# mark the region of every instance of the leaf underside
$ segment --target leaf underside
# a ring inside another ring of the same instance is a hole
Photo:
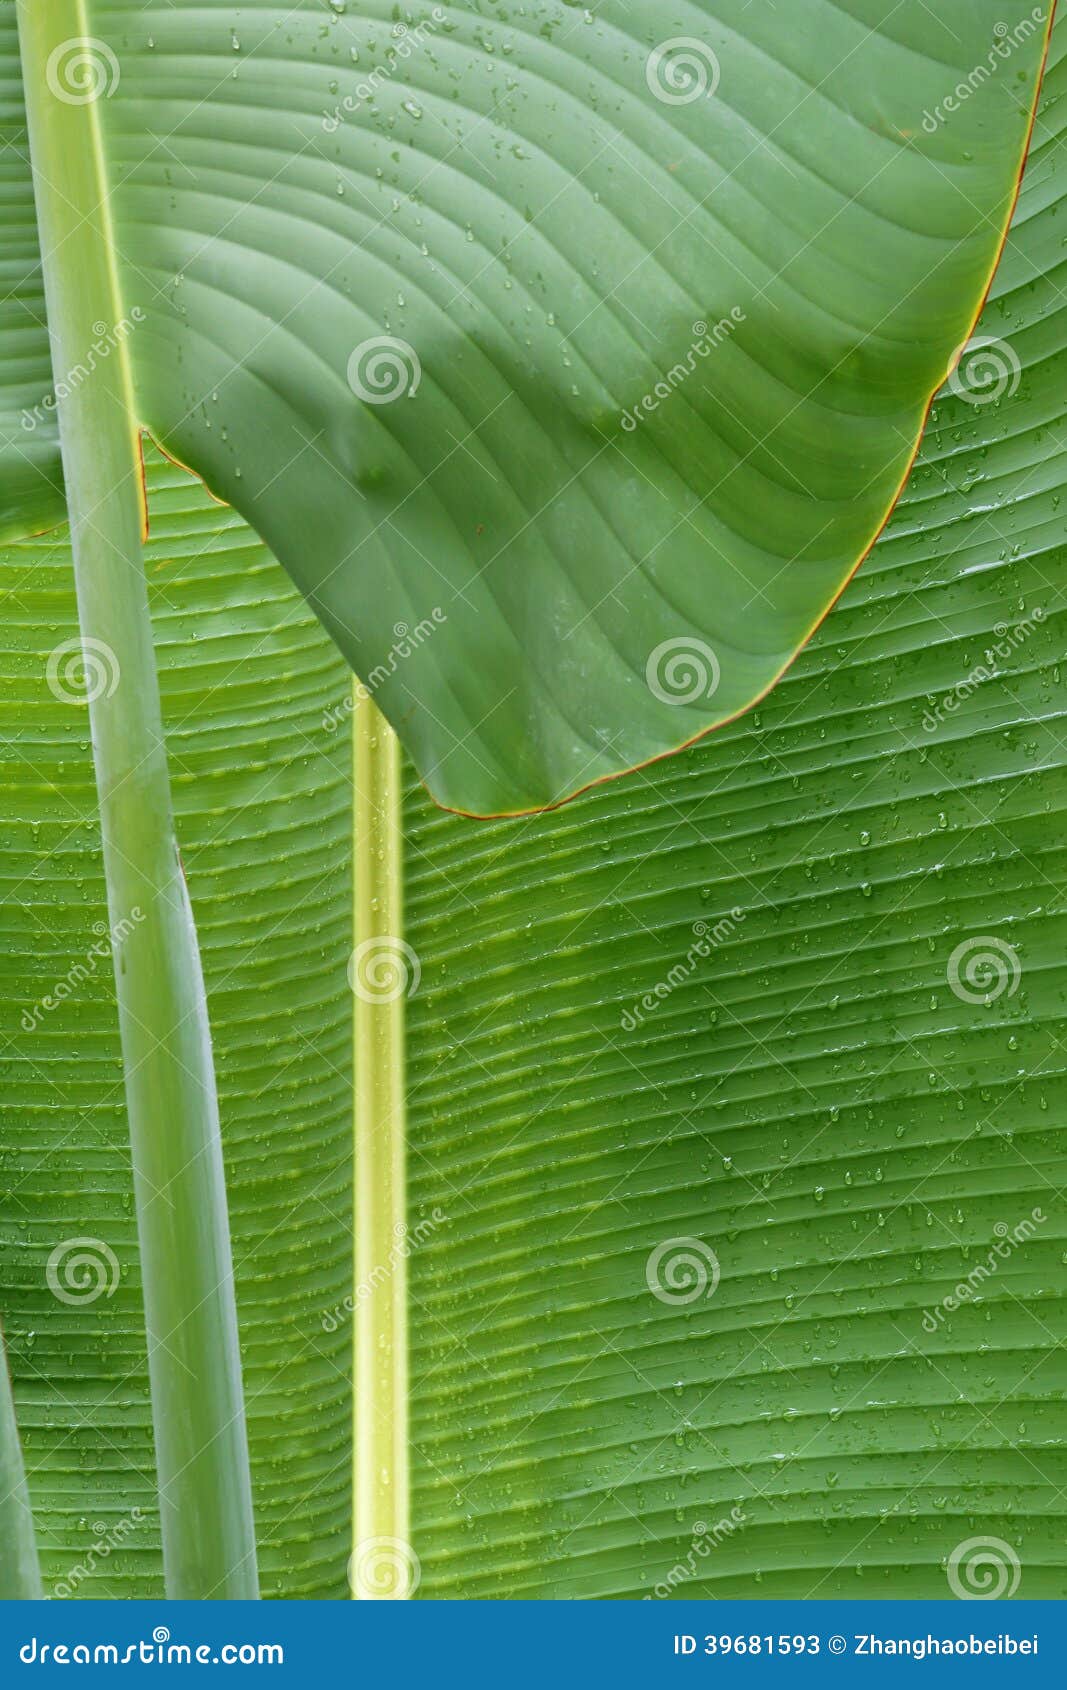
[[[592,14],[563,0],[342,7],[315,0],[278,7],[210,0],[87,0],[124,300],[141,422],[265,536],[399,732],[435,799],[480,815],[539,807],[669,750],[751,705],[791,661],[879,530],[906,470],[931,396],[972,325],[999,249],[1021,163],[1046,32],[1037,7],[1002,58],[1001,0],[948,0],[935,10],[884,0],[793,0],[788,21],[748,0],[607,0]],[[34,242],[26,179],[15,147],[5,165],[19,289],[0,330],[17,349],[2,470],[9,531],[57,520],[59,471],[47,411],[47,351],[34,278],[16,260]],[[680,703],[676,686],[649,686],[676,642],[705,655],[710,682]],[[400,341],[404,396],[383,404],[374,345]],[[975,65],[987,68],[944,123],[936,115]]]

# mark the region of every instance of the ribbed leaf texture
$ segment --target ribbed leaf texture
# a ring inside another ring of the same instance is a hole
[[[0,541],[64,520],[65,513],[37,228],[19,61],[15,5],[0,9],[0,221],[4,234],[0,257]]]
[[[894,525],[811,647],[765,705],[697,750],[549,817],[473,832],[410,795],[409,936],[424,970],[411,1014],[414,1215],[445,1214],[413,1256],[415,1518],[424,1596],[945,1597],[964,1584],[981,1535],[1001,1539],[989,1586],[1034,1598],[1067,1595],[1063,1418],[1067,1137],[1064,700],[1063,695],[1067,337],[1063,46],[1049,81],[1015,233],[982,325],[1007,376],[999,403],[944,397]]]
[[[672,749],[746,708],[775,683],[873,541],[907,472],[930,399],[972,329],[1008,223],[1044,51],[1048,3],[1004,21],[1001,0],[790,0],[788,16],[750,0],[84,0],[86,37],[51,67],[57,99],[96,87],[138,420],[246,517],[292,574],[411,752],[439,802],[482,815],[545,805]],[[58,464],[27,459],[22,413],[13,412],[10,450],[0,450],[0,493],[23,506],[28,529],[53,513]],[[677,688],[677,641],[698,642],[715,682]],[[37,392],[31,454],[52,437],[46,390]],[[398,660],[396,626],[429,628]]]
[[[1064,1596],[1064,1133],[1064,752],[1061,723],[1065,308],[1062,48],[1051,73],[1015,233],[984,320],[1004,386],[943,399],[896,521],[810,649],[761,710],[686,756],[534,821],[476,826],[436,812],[413,779],[405,810],[408,932],[422,968],[409,1025],[414,1522],[423,1596],[950,1595],[981,1538],[997,1538],[1005,1592]],[[172,470],[158,470],[152,569],[187,865],[201,927],[218,1045],[267,1588],[287,1594],[341,1594],[347,1542],[347,1335],[323,1330],[349,1286],[347,731],[323,713],[342,702],[344,682],[264,551]],[[159,1588],[152,1539],[150,1446],[114,1016],[104,965],[30,1036],[17,1023],[102,917],[85,719],[47,690],[46,656],[73,633],[69,568],[58,539],[5,552],[6,615],[22,651],[2,698],[14,745],[6,776],[16,823],[3,863],[10,925],[5,1152],[13,1195],[3,1273],[18,1403],[52,1589],[136,1506],[146,1518],[77,1588],[137,1595]],[[47,1291],[47,1259],[58,1242],[85,1234],[106,1242],[121,1268],[114,1295],[75,1309]]]
[[[199,928],[216,1050],[264,1592],[289,1596],[345,1596],[350,1512],[350,1338],[330,1313],[350,1289],[351,1169],[350,808],[347,736],[328,729],[347,693],[347,671],[271,557],[232,513],[217,507],[183,471],[153,459],[150,480],[153,527],[148,563],[181,848]],[[0,603],[7,653],[0,703],[3,767],[2,927],[3,1220],[0,1229],[0,1282],[17,1408],[48,1594],[121,1597],[162,1593],[150,1410],[123,1087],[84,688],[71,646],[77,639],[69,542],[64,532],[0,551]],[[89,655],[88,685],[120,683],[105,652]]]

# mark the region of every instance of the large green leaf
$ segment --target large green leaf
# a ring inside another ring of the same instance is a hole
[[[410,1032],[413,1203],[446,1216],[412,1258],[414,1524],[425,1596],[950,1596],[956,1588],[1016,1589],[1021,1597],[1067,1596],[1064,1447],[1067,1035],[1067,780],[1064,721],[1067,254],[1064,247],[1067,61],[1060,46],[1013,239],[982,325],[1005,374],[1004,390],[944,396],[893,527],[805,655],[761,710],[660,771],[634,777],[553,816],[472,831],[410,794],[409,939],[422,963]],[[671,1291],[661,1245],[682,1238],[706,1277],[675,1280],[678,1302],[651,1294],[646,1271]]]
[[[422,981],[409,1006],[414,1527],[423,1595],[944,1595],[988,1536],[1020,1596],[1067,1595],[1063,1547],[1064,1131],[1063,820],[1067,804],[1061,736],[1062,398],[1067,361],[1062,220],[1065,62],[1051,74],[1017,226],[984,321],[1005,387],[943,400],[895,523],[833,617],[765,707],[654,776],[640,774],[553,817],[476,828],[434,811],[413,777],[404,815],[410,926]],[[347,873],[342,775],[321,759],[348,736],[318,719],[336,675],[311,627],[249,652],[295,604],[263,550],[166,472],[175,530],[153,552],[176,754],[195,779],[178,785],[220,1055],[238,1258],[246,1352],[268,1589],[337,1592],[344,1567],[346,1336],[322,1331],[347,1282],[347,1019],[334,996],[349,949],[341,895],[314,889],[317,875]],[[13,1263],[3,1270],[21,1418],[51,1587],[85,1557],[77,1522],[150,1505],[147,1415],[141,1366],[134,1276],[86,1311],[58,1310],[41,1288],[53,1240],[95,1231],[129,1265],[134,1249],[108,987],[101,982],[69,1038],[30,1048],[13,1025],[4,1095],[18,1101]],[[4,701],[20,750],[5,864],[17,885],[34,872],[55,934],[99,916],[87,749],[46,691],[47,652],[73,632],[67,565],[59,548],[40,542],[4,554],[25,610],[23,659]],[[664,1302],[646,1283],[660,1247],[681,1237],[718,1258],[715,1294]],[[260,1089],[272,1035],[319,1045],[281,1131]],[[47,940],[24,912],[11,1013],[74,960],[71,940]],[[127,1543],[98,1568],[96,1590],[151,1591],[151,1561]],[[227,555],[187,561],[179,595],[163,560],[180,551],[189,502]],[[291,792],[285,808],[239,809],[258,773]],[[249,913],[262,898],[276,960],[256,971]],[[213,878],[190,842],[207,836],[209,798],[225,843]],[[278,883],[296,839],[307,901]],[[56,1192],[54,1149],[67,1144],[71,1178]],[[68,793],[81,822],[60,859]],[[241,991],[221,986],[240,942]],[[322,1227],[309,1241],[301,1196]]]
[[[231,512],[221,512],[181,470],[153,463],[150,482],[153,534],[148,564],[183,860],[197,914],[214,1036],[227,1167],[263,1591],[288,1596],[344,1596],[350,1508],[350,1344],[344,1321],[330,1314],[350,1290],[351,1062],[348,744],[328,727],[347,695],[345,668],[266,550]],[[47,1591],[61,1595],[149,1595],[162,1591],[141,1292],[114,990],[68,538],[64,532],[0,551],[0,597],[6,653],[0,699],[4,827],[0,851],[2,950],[3,1202],[0,1208],[0,1296]],[[90,667],[90,684],[108,685],[107,653]]]
[[[224,0],[84,0],[85,36],[58,45],[48,67],[56,101],[97,99],[110,168],[110,206],[140,420],[267,538],[402,736],[438,801],[482,814],[539,806],[664,752],[737,714],[772,685],[834,599],[883,522],[910,462],[929,400],[974,322],[1012,205],[1043,51],[1047,6],[1005,26],[1000,0],[945,0],[937,9],[885,0],[792,0],[788,17],[743,0],[604,0],[595,14],[566,0],[397,6],[390,0],[231,4]],[[21,386],[8,435],[4,497],[30,527],[55,518],[57,463],[39,454],[50,429],[43,391],[27,413]],[[43,340],[24,349],[17,378],[42,367]],[[25,245],[25,187],[14,185],[14,228]],[[94,357],[106,356],[116,330],[104,323]],[[28,449],[18,427],[37,417]]]

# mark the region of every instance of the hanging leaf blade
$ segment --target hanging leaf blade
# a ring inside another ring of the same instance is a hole
[[[119,264],[142,422],[266,537],[394,725],[440,804],[481,814],[529,810],[666,752],[744,710],[773,684],[828,609],[884,522],[911,460],[929,400],[971,329],[995,263],[1021,169],[1049,18],[1035,6],[1004,39],[998,0],[902,10],[890,0],[796,0],[788,24],[743,0],[608,0],[593,18],[561,0],[414,8],[400,25],[388,0],[354,8],[301,0],[290,8],[87,0],[89,38],[54,68],[61,98],[97,90],[111,166]]]

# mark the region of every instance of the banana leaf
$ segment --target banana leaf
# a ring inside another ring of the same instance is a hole
[[[156,459],[149,465],[153,526],[148,568],[184,866],[197,912],[215,1046],[226,1156],[261,1567],[265,1594],[344,1596],[351,1485],[350,1338],[343,1324],[323,1319],[351,1290],[351,997],[345,972],[351,946],[349,750],[322,723],[348,686],[344,667],[266,550],[232,513],[221,509],[183,472]],[[0,592],[7,655],[0,704],[5,819],[2,856],[4,1125],[0,1275],[6,1334],[46,1592],[61,1596],[160,1594],[162,1583],[142,1300],[108,921],[68,537],[64,530],[0,552]]]
[[[413,1571],[418,1596],[959,1595],[994,1564],[1001,1594],[1067,1595],[1063,1550],[1064,975],[1059,566],[1063,557],[1063,49],[1051,69],[1012,241],[974,347],[937,408],[915,473],[890,529],[808,649],[761,709],[682,757],[543,818],[475,827],[432,808],[411,768],[403,815],[411,945],[420,979],[408,1003]],[[200,921],[220,1069],[259,1518],[268,1591],[339,1595],[347,1557],[348,1056],[347,692],[336,662],[261,546],[170,468],[152,468],[174,528],[152,542],[154,602],[179,798],[183,850]],[[72,967],[77,911],[87,952],[102,910],[88,741],[47,685],[47,656],[75,631],[68,556],[61,535],[6,550],[7,617],[26,641],[2,700],[11,740],[7,919],[16,927],[6,1094],[15,1120],[3,1146],[18,1208],[5,1231],[6,1329],[47,1588],[59,1594],[155,1594],[151,1460],[113,1006],[106,968],[29,1034],[18,1022]],[[81,1309],[56,1296],[48,1272],[55,1246],[92,1236],[105,1245],[101,1294]],[[283,880],[305,868],[306,904]]]
[[[119,352],[130,361],[136,420],[245,516],[287,567],[410,750],[420,774],[441,804],[482,815],[533,809],[664,753],[738,714],[775,683],[874,540],[909,469],[929,403],[977,319],[1015,198],[1051,16],[1047,3],[1003,24],[1001,0],[943,0],[937,9],[890,0],[791,0],[788,21],[749,0],[603,0],[594,13],[563,0],[396,7],[392,0],[292,0],[283,13],[261,0],[58,0],[54,23],[30,6],[58,161],[40,180],[41,216],[64,188],[51,175],[86,146],[85,103],[98,123],[114,274],[118,321],[86,322],[53,378],[35,299],[10,301],[16,356],[0,480],[23,533],[62,516],[54,397]],[[32,209],[14,163],[12,219],[20,246],[33,241]],[[87,224],[74,218],[57,250],[75,265]]]
[[[38,1599],[42,1593],[34,1527],[12,1397],[3,1336],[0,1330],[0,1587],[9,1599]]]
[[[1065,690],[1067,298],[1064,223],[1067,55],[1060,31],[1017,220],[980,332],[957,385],[940,398],[916,470],[887,534],[789,675],[759,710],[685,755],[546,817],[472,831],[409,793],[408,931],[423,974],[410,1008],[412,1204],[448,1216],[412,1255],[413,1523],[424,1597],[1064,1597],[1066,1135]]]
[[[434,811],[410,766],[403,852],[418,986],[408,1003],[413,1541],[408,1581],[420,1595],[1067,1595],[1064,1561],[1064,934],[1064,763],[1060,695],[1064,346],[1064,51],[1056,46],[1014,232],[977,337],[941,401],[894,523],[830,619],[762,709],[680,758],[547,817],[477,827]],[[220,1076],[264,1586],[271,1595],[342,1595],[348,1558],[350,1219],[350,717],[344,668],[261,543],[172,466],[150,460],[150,582],[185,865],[200,921]],[[63,683],[76,626],[67,537],[57,532],[0,553],[10,654],[0,700],[5,750],[5,1211],[0,1269],[7,1341],[47,1593],[149,1595],[161,1590],[134,1222],[85,709]]]

